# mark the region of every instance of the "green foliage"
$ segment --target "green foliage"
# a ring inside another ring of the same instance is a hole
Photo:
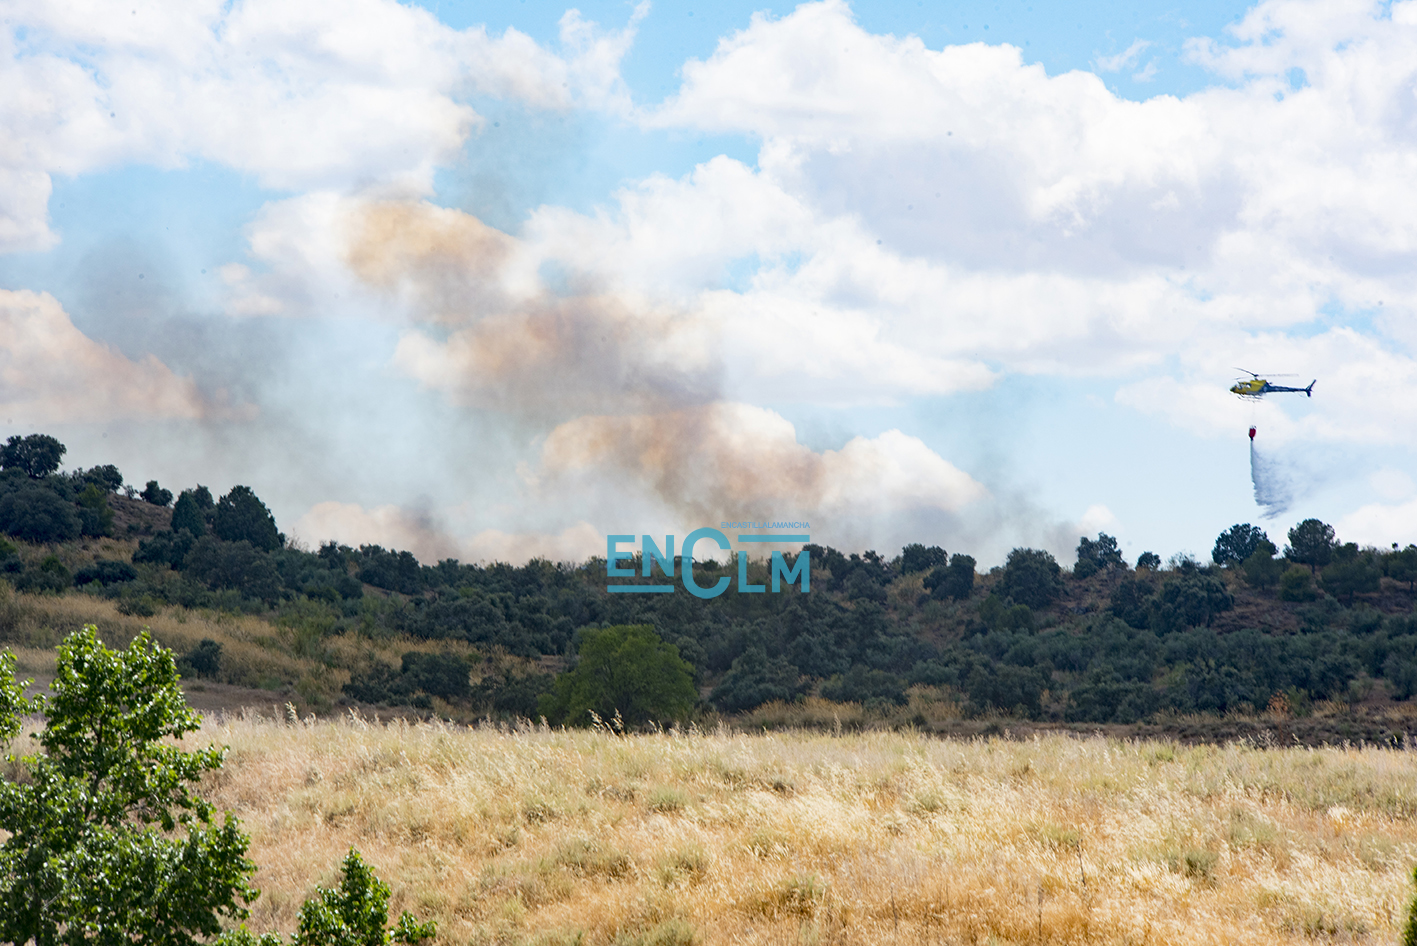
[[[1311,573],[1300,565],[1293,565],[1286,570],[1279,579],[1279,589],[1278,596],[1280,600],[1292,602],[1305,602],[1315,600],[1318,595]]]
[[[1159,634],[1171,632],[1186,627],[1209,626],[1214,616],[1233,607],[1233,597],[1222,582],[1212,576],[1195,573],[1185,574],[1164,584],[1152,604],[1151,628]]]
[[[1267,590],[1276,586],[1285,569],[1285,563],[1281,560],[1274,558],[1277,548],[1267,540],[1260,543],[1250,555],[1244,559],[1241,568],[1247,582],[1254,587]]]
[[[761,645],[749,647],[734,660],[729,671],[708,699],[726,712],[740,712],[774,700],[793,701],[803,690],[799,670],[789,661],[780,657],[770,659]]]
[[[1004,597],[1012,597],[1016,603],[1025,604],[1034,609],[1045,608],[1060,595],[1063,589],[1060,566],[1051,554],[1044,550],[1017,548],[1009,553],[997,593]]]
[[[1125,563],[1115,538],[1104,533],[1100,533],[1095,541],[1081,536],[1077,550],[1077,559],[1073,571],[1073,577],[1080,579],[1085,579],[1100,570],[1125,568]]]
[[[161,507],[165,507],[171,503],[173,496],[172,491],[160,487],[157,480],[148,480],[144,489],[139,496],[147,503]]]
[[[304,901],[298,916],[296,935],[291,940],[291,946],[385,946],[395,943],[411,946],[436,936],[435,922],[420,923],[407,912],[402,913],[397,924],[391,929],[387,928],[390,888],[378,878],[356,849],[351,848],[342,864],[342,875],[339,887],[332,889],[317,888],[315,895]],[[282,946],[283,940],[278,934],[268,933],[258,938],[244,927],[226,932],[217,940],[218,946]]]
[[[1400,942],[1401,946],[1417,946],[1417,896],[1414,897],[1409,906],[1407,919],[1402,932]],[[1414,867],[1412,874],[1413,884],[1417,886],[1417,867]]]
[[[99,466],[95,466],[85,471],[77,471],[84,481],[97,486],[106,493],[113,493],[120,489],[124,482],[123,475],[113,463]]]
[[[219,932],[221,918],[243,918],[257,893],[248,883],[255,866],[245,857],[248,840],[230,816],[219,827],[212,823],[213,808],[190,790],[208,772],[220,767],[224,751],[212,746],[189,752],[170,742],[198,728],[201,719],[185,705],[172,655],[142,634],[124,651],[108,650],[90,625],[68,637],[59,647],[51,699],[18,700],[12,660],[0,659],[0,734],[15,735],[20,712],[46,711],[47,726],[38,739],[45,753],[6,760],[24,771],[23,778],[0,785],[0,828],[10,835],[0,847],[0,941],[17,943],[192,946]]]
[[[902,551],[901,562],[902,573],[909,574],[925,571],[946,565],[948,558],[944,549],[938,546],[927,547],[920,543],[912,543],[905,546]]]
[[[822,684],[821,693],[824,698],[839,702],[854,702],[866,705],[892,704],[903,705],[907,702],[903,681],[895,675],[879,670],[870,669],[857,663],[845,674],[836,675]]]
[[[948,565],[936,566],[924,580],[924,587],[937,599],[951,598],[957,600],[965,600],[971,595],[974,583],[976,562],[974,558],[968,555],[956,554],[950,558]]]
[[[202,509],[193,490],[182,490],[172,511],[171,526],[173,533],[184,529],[198,539],[207,532],[206,511]]]
[[[16,469],[35,479],[42,478],[59,470],[62,457],[68,449],[54,437],[43,434],[34,434],[23,437],[16,435],[8,438],[4,447],[0,447],[0,469],[7,470]]]
[[[293,939],[293,946],[384,946],[391,943],[415,944],[436,935],[435,923],[420,924],[406,911],[393,929],[386,929],[390,888],[378,879],[356,850],[351,848],[343,862],[341,883],[336,889],[318,888],[315,896],[306,900],[299,913],[297,933]]]
[[[1263,544],[1269,544],[1268,535],[1259,527],[1247,523],[1234,525],[1218,536],[1211,555],[1212,560],[1215,564],[1224,566],[1241,564],[1251,557]]]
[[[0,530],[23,540],[36,543],[51,543],[71,540],[80,536],[81,524],[73,504],[64,500],[54,491],[43,486],[29,484],[0,498]]]
[[[269,510],[249,487],[237,485],[217,502],[213,524],[213,531],[218,538],[228,542],[248,542],[257,550],[272,551],[283,546],[283,539],[277,530],[275,521]]]
[[[219,674],[222,648],[220,642],[205,638],[200,641],[196,647],[183,658],[183,663],[190,668],[195,675],[210,678],[214,678]]]
[[[1150,551],[1144,551],[1138,558],[1136,565],[1136,570],[1155,571],[1160,568],[1161,563],[1161,559],[1159,555]]]
[[[609,720],[618,713],[628,725],[687,720],[698,700],[691,667],[681,659],[677,647],[663,641],[651,626],[612,626],[583,631],[576,667],[558,676],[554,692],[543,701],[543,714],[553,720],[579,726],[592,724],[592,713]]]
[[[1293,562],[1310,566],[1311,573],[1330,562],[1336,541],[1333,527],[1313,518],[1303,521],[1288,531],[1289,542],[1285,549],[1285,558]]]
[[[1409,586],[1409,591],[1417,590],[1417,545],[1410,544],[1400,551],[1395,551],[1385,557],[1384,565],[1387,576],[1399,582],[1407,582]]]
[[[1382,571],[1371,552],[1361,552],[1356,544],[1348,543],[1334,548],[1333,561],[1322,569],[1321,575],[1323,590],[1351,605],[1355,594],[1375,592],[1379,590]]]
[[[88,536],[104,536],[111,535],[114,518],[114,514],[108,505],[107,492],[94,483],[89,483],[81,493],[78,498],[81,533]]]

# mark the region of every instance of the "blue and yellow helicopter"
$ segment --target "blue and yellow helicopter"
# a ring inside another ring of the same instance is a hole
[[[1264,395],[1272,393],[1304,393],[1311,398],[1316,379],[1306,387],[1290,387],[1271,384],[1267,379],[1260,377],[1257,373],[1241,368],[1235,369],[1251,376],[1249,380],[1241,379],[1230,388],[1230,392],[1242,397],[1258,399]]]

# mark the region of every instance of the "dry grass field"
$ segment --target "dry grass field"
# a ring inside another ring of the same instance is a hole
[[[1412,892],[1408,875],[1417,855],[1417,753],[1386,749],[1264,749],[1045,737],[1031,740],[945,741],[907,733],[742,735],[724,731],[640,735],[374,723],[362,720],[265,719],[250,715],[211,721],[194,738],[230,745],[228,764],[207,786],[214,801],[243,818],[261,872],[252,929],[292,929],[299,904],[317,883],[331,884],[345,849],[356,845],[394,890],[393,906],[439,922],[440,943],[574,944],[928,944],[1396,942]]]

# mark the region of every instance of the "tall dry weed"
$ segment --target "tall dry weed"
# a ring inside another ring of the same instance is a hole
[[[294,723],[247,716],[210,722],[199,736],[232,746],[227,767],[208,786],[216,802],[237,812],[251,834],[262,889],[253,927],[290,929],[301,901],[317,883],[329,884],[347,846],[356,845],[394,889],[393,907],[438,920],[441,940],[452,943],[1156,943],[1305,943],[1340,940],[1392,943],[1406,918],[1410,866],[1417,857],[1417,755],[1392,750],[1219,748],[1047,738],[1026,742],[947,742],[906,734],[610,733],[372,723],[355,717]]]

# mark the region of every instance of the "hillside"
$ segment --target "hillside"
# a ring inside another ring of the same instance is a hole
[[[32,672],[44,673],[42,650],[82,623],[95,623],[116,643],[148,627],[182,657],[193,699],[212,708],[290,702],[301,712],[331,713],[347,707],[460,720],[539,718],[556,675],[572,667],[587,629],[647,624],[688,663],[701,698],[698,720],[737,719],[749,726],[904,726],[962,734],[1061,728],[1199,739],[1264,738],[1306,742],[1401,741],[1411,734],[1417,688],[1417,549],[1358,549],[1312,519],[1292,531],[1286,560],[1255,526],[1236,526],[1220,533],[1214,554],[1224,565],[1145,554],[1135,568],[1122,561],[1112,537],[1082,538],[1070,569],[1040,550],[1016,549],[1005,565],[980,574],[967,554],[915,543],[890,556],[810,546],[810,589],[698,599],[678,584],[670,595],[608,594],[605,562],[501,564],[421,563],[406,551],[327,544],[312,552],[289,544],[254,491],[240,485],[219,498],[200,486],[173,495],[152,482],[139,498],[111,466],[65,473],[0,472],[0,526],[11,535],[0,547],[0,643],[30,648]],[[767,562],[751,562],[749,581],[767,582]]]

